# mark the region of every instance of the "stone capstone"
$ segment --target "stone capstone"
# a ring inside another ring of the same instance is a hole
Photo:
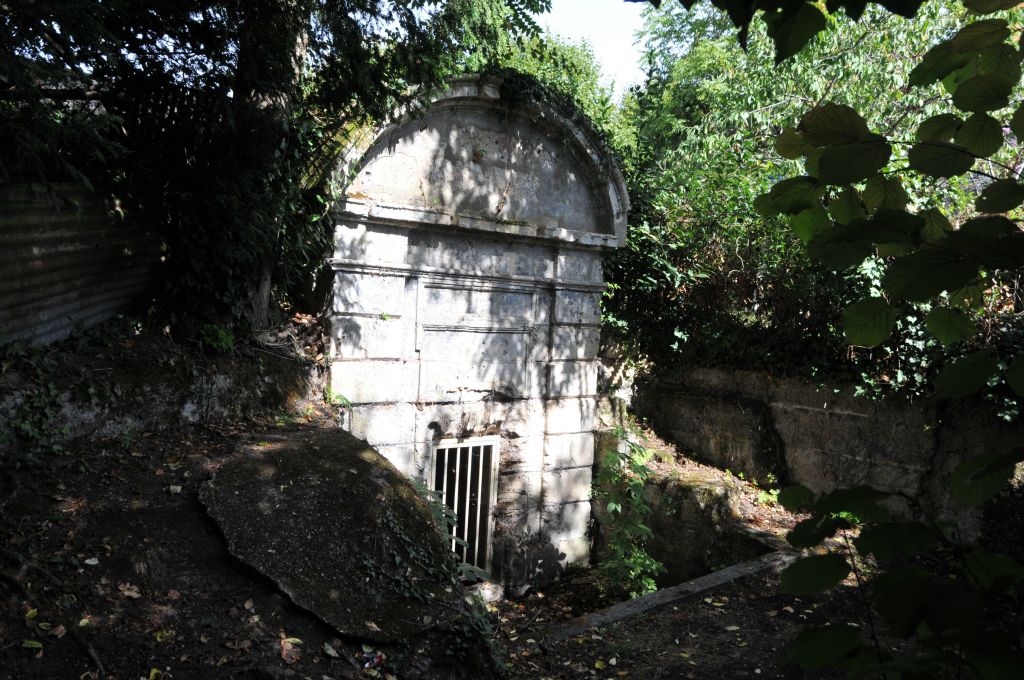
[[[225,535],[230,553],[271,579],[291,599],[345,635],[379,641],[396,641],[440,626],[466,608],[451,548],[440,532],[428,503],[391,463],[364,442],[343,431],[331,429],[259,436],[241,447],[201,489],[200,498]]]

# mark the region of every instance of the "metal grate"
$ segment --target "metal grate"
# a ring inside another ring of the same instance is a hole
[[[448,440],[440,442],[434,446],[431,484],[433,490],[439,493],[445,505],[455,513],[457,521],[453,532],[458,541],[453,538],[451,546],[462,561],[484,570],[489,570],[491,554],[491,535],[493,528],[492,510],[497,489],[498,436],[463,440]]]

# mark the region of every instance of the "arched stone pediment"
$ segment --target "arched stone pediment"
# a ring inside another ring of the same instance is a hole
[[[526,101],[511,104],[500,97],[502,78],[495,76],[469,76],[453,81],[442,95],[411,110],[381,131],[364,155],[357,161],[340,210],[345,213],[395,221],[458,225],[465,228],[576,242],[582,245],[616,247],[624,241],[628,203],[621,174],[611,156],[591,131],[547,105]]]

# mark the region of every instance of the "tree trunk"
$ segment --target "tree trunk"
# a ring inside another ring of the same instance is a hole
[[[291,126],[294,103],[299,94],[299,86],[306,55],[310,9],[307,0],[246,0],[241,9],[242,19],[234,93],[234,109],[236,129],[237,189],[241,198],[238,208],[252,210],[253,214],[247,216],[255,232],[252,242],[257,252],[250,293],[250,321],[254,331],[267,328],[271,322],[270,306],[273,277],[279,249],[281,195],[286,189],[278,179],[292,131]]]

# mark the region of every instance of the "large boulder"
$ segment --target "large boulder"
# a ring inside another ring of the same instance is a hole
[[[271,579],[298,605],[310,611],[344,635],[379,641],[396,641],[444,625],[467,608],[450,546],[440,533],[429,506],[412,485],[388,461],[362,441],[341,430],[327,429],[259,436],[228,460],[202,488],[200,498],[223,532],[231,553]]]

